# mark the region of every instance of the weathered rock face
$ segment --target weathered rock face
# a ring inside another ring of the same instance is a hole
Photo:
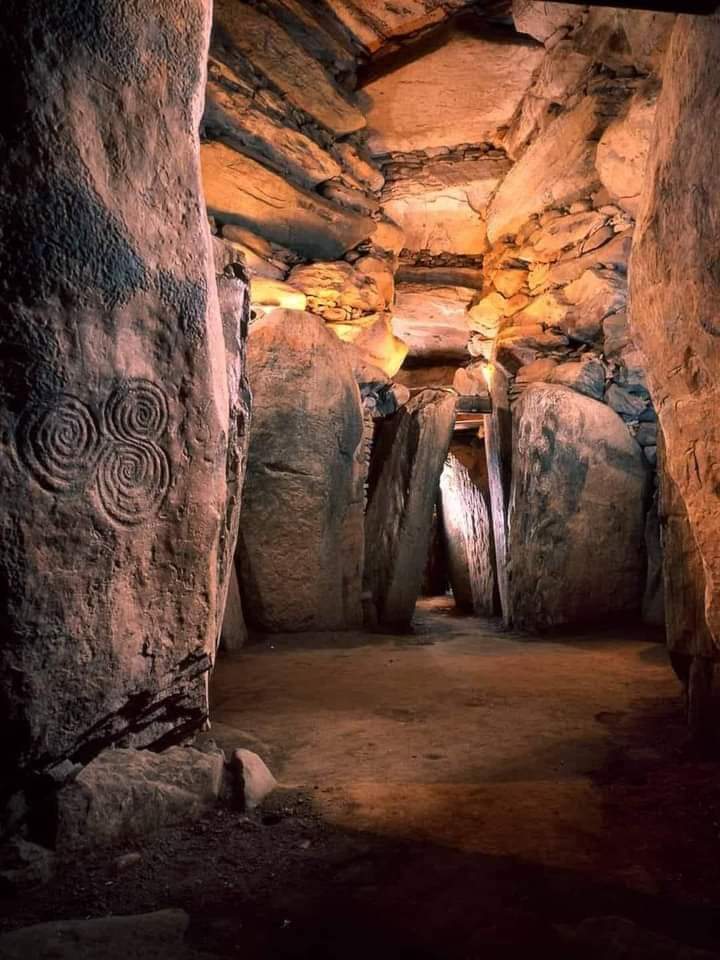
[[[153,834],[164,826],[198,818],[218,800],[223,782],[224,754],[217,748],[206,751],[178,746],[160,753],[143,750],[114,749],[105,751],[84,768],[73,782],[65,786],[58,794],[58,825],[56,843],[61,851],[85,849]]]
[[[657,103],[656,93],[651,89],[637,94],[630,103],[626,114],[611,124],[600,139],[597,152],[597,168],[603,184],[614,199],[635,218],[639,212],[640,196],[643,186]]]
[[[495,561],[489,498],[489,490],[484,450],[454,444],[445,462],[440,482],[440,503],[450,582],[457,606],[481,616],[493,616],[495,612]]]
[[[467,345],[470,335],[468,307],[475,293],[472,289],[460,287],[434,287],[418,284],[398,284],[396,302],[393,314],[393,329],[395,334],[408,345],[410,357],[420,358],[426,363],[440,363],[450,358],[462,359],[467,356]]]
[[[490,197],[511,165],[500,150],[488,150],[462,151],[432,159],[421,153],[410,157],[405,155],[384,167],[387,180],[381,197],[384,211],[401,226],[405,234],[405,246],[412,251],[426,250],[431,253],[481,254],[487,247],[484,217]]]
[[[334,629],[358,625],[361,618],[360,600],[363,559],[363,488],[359,454],[363,430],[360,396],[344,344],[316,317],[307,313],[277,310],[251,326],[248,351],[248,369],[253,398],[253,417],[239,541],[240,579],[245,615],[251,627],[270,632]]]
[[[498,42],[476,36],[470,28],[453,33],[442,46],[369,83],[364,89],[368,111],[369,145],[374,156],[436,147],[451,147],[463,143],[497,142],[499,129],[509,123],[543,56],[542,48],[518,38],[518,43]],[[428,77],[433,77],[432,85],[428,85]]]
[[[300,189],[255,161],[218,142],[203,144],[202,153],[204,191],[209,211],[224,220],[252,230],[269,240],[288,247],[309,258],[331,259],[341,256],[352,247],[372,235],[376,226],[369,218],[335,206],[318,195]]]
[[[364,115],[346,99],[333,84],[323,68],[315,59],[293,40],[283,27],[273,18],[265,15],[249,4],[232,0],[216,0],[214,7],[215,30],[227,34],[237,49],[245,56],[250,56],[255,64],[273,84],[293,105],[336,134],[347,134],[362,128],[366,124]]]
[[[210,11],[203,0],[156,4],[153,18],[126,0],[98,0],[89,8],[11,0],[0,11],[0,46],[8,68],[7,109],[0,124],[4,162],[0,176],[0,382],[0,539],[0,714],[3,720],[1,793],[14,789],[14,770],[24,777],[70,761],[85,762],[118,737],[148,745],[201,725],[207,713],[205,677],[217,642],[222,550],[220,540],[227,504],[228,394],[224,345],[200,186],[198,128],[202,104]]]
[[[451,13],[472,4],[473,0],[405,0],[402,4],[389,0],[363,0],[362,4],[353,0],[328,0],[327,5],[349,32],[354,40],[369,52],[375,52],[391,39],[404,36],[440,22]]]
[[[639,613],[644,586],[644,501],[647,476],[640,448],[627,431],[621,419],[605,405],[561,386],[534,382],[524,391],[514,410],[515,444],[509,526],[511,567],[510,600],[512,619],[517,627],[533,630],[620,614]]]
[[[413,397],[400,411],[379,424],[372,457],[365,528],[366,542],[365,587],[372,594],[378,621],[383,624],[405,627],[410,623],[419,594],[430,541],[434,509],[440,477],[452,435],[455,416],[455,394],[434,390],[424,390]]]
[[[715,119],[720,111],[720,16],[678,18],[665,62],[663,89],[659,98],[655,131],[650,150],[648,174],[632,257],[630,318],[633,334],[646,359],[648,379],[665,440],[667,471],[685,505],[691,532],[699,551],[704,571],[706,621],[716,643],[720,637],[720,507],[717,496],[717,449],[720,433],[717,411],[720,398],[720,355],[718,348],[720,301],[720,279],[710,252],[716,250],[720,206],[716,187],[720,173],[720,133]]]
[[[558,30],[569,29],[581,22],[585,11],[581,5],[557,2],[546,3],[539,0],[512,0],[512,13],[515,26],[518,31],[529,35],[542,42],[549,40]]]
[[[688,517],[687,510],[678,486],[667,471],[662,441],[658,472],[659,490],[659,513],[663,554],[662,569],[664,592],[666,637],[668,649],[673,653],[717,659],[718,651],[705,619],[705,584],[701,558]]]
[[[505,179],[491,202],[488,212],[488,237],[492,243],[508,234],[513,234],[533,215],[554,206],[561,206],[588,196],[600,182],[595,166],[596,143],[592,140],[598,127],[598,103],[593,97],[585,97],[577,106],[558,117],[527,150]]]

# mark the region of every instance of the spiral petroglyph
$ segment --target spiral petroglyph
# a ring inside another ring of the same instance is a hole
[[[126,441],[112,441],[106,445],[99,460],[96,481],[100,501],[110,517],[122,524],[135,524],[143,521],[157,512],[168,490],[170,481],[170,466],[165,452],[150,440],[142,443]]]
[[[157,441],[165,431],[168,421],[168,405],[166,395],[155,383],[142,379],[132,379],[124,382],[115,389],[108,399],[105,406],[105,419],[108,430],[116,439],[130,441]]]
[[[62,394],[51,403],[28,407],[18,425],[16,439],[19,455],[33,476],[45,489],[56,494],[82,492],[94,487],[93,502],[112,520],[123,525],[136,525],[157,513],[170,487],[171,467],[167,454],[158,443],[166,432],[169,420],[167,397],[161,388],[147,380],[132,379],[124,381],[113,390],[103,405],[101,416],[97,416],[88,404],[69,394]]]
[[[100,431],[90,408],[74,396],[62,394],[51,403],[29,408],[24,414],[18,427],[18,449],[23,460],[32,474],[43,487],[54,492],[69,491],[86,483],[97,459],[100,442]]]

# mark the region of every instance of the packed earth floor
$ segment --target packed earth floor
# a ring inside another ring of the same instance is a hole
[[[64,863],[51,884],[27,896],[0,899],[3,930],[52,919],[125,914],[179,906],[191,914],[190,940],[199,957],[288,958],[494,958],[626,956],[622,953],[595,953],[573,933],[589,917],[618,916],[692,946],[709,948],[720,942],[720,787],[717,759],[689,749],[678,686],[656,635],[629,626],[535,639],[501,632],[494,624],[456,616],[448,605],[438,601],[420,604],[413,633],[407,635],[321,634],[277,637],[221,659],[214,677],[213,735],[222,747],[246,746],[263,755],[283,785],[256,817],[221,807],[198,824],[163,831],[143,842]],[[118,858],[132,851],[141,856],[121,870]]]

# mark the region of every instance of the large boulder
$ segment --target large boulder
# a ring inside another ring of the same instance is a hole
[[[160,753],[143,750],[113,749],[103,752],[81,771],[75,780],[61,789],[57,799],[57,847],[64,852],[125,841],[156,833],[161,827],[198,818],[218,800],[223,785],[224,753],[216,748],[206,750],[177,746]]]
[[[366,533],[365,587],[372,595],[378,622],[398,628],[405,628],[410,624],[421,585],[429,549],[434,510],[440,477],[454,428],[456,398],[453,392],[428,389],[418,393],[396,413],[379,424],[372,453],[365,529]]]
[[[659,97],[654,135],[631,263],[631,298],[630,315],[632,335],[645,357],[648,382],[665,441],[667,471],[685,505],[689,525],[701,559],[706,621],[716,644],[720,638],[720,520],[717,455],[720,427],[717,412],[720,401],[720,273],[715,266],[720,205],[717,189],[720,168],[720,15],[678,18],[665,61],[663,89]]]
[[[0,716],[2,728],[0,801],[34,774],[62,775],[119,738],[144,746],[205,723],[207,674],[215,650],[222,585],[220,536],[227,511],[228,407],[225,354],[205,210],[200,188],[198,135],[210,23],[205,0],[158,0],[151,16],[130,0],[96,0],[88,10],[41,0],[10,0],[0,10],[0,45],[7,69],[7,103],[0,126],[5,158],[0,174],[0,382]],[[38,45],[38,24],[46,25]]]
[[[358,625],[361,618],[361,583],[363,560],[363,487],[360,457],[363,423],[360,395],[345,346],[315,315],[277,309],[250,327],[248,366],[253,399],[253,416],[239,540],[240,579],[245,615],[250,625],[265,632],[339,629]]]
[[[524,391],[514,410],[515,445],[509,522],[509,548],[511,561],[510,600],[513,623],[520,628],[534,630],[639,612],[645,577],[644,534],[646,471],[640,447],[630,435],[620,417],[603,404],[562,386],[534,382]]]
[[[508,124],[531,81],[544,53],[543,49],[519,38],[516,42],[499,42],[481,37],[471,30],[457,28],[444,43],[372,80],[364,88],[368,112],[369,145],[373,154],[403,153],[434,147],[451,147],[466,143],[498,142],[498,130]]]

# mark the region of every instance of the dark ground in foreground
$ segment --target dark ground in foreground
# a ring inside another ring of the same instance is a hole
[[[219,957],[367,960],[369,955],[407,960],[586,956],[564,940],[563,929],[591,916],[621,915],[688,945],[720,946],[720,761],[696,756],[689,750],[676,681],[667,666],[663,649],[643,634],[616,631],[531,642],[426,608],[413,637],[345,637],[340,648],[329,638],[280,638],[221,663],[215,682],[216,734],[222,745],[247,745],[264,753],[285,785],[255,819],[221,807],[200,822],[60,865],[56,879],[44,888],[0,901],[0,930],[48,920],[132,913],[182,906],[191,916],[190,938],[199,948]],[[142,854],[140,862],[119,872],[115,860],[132,849]]]

